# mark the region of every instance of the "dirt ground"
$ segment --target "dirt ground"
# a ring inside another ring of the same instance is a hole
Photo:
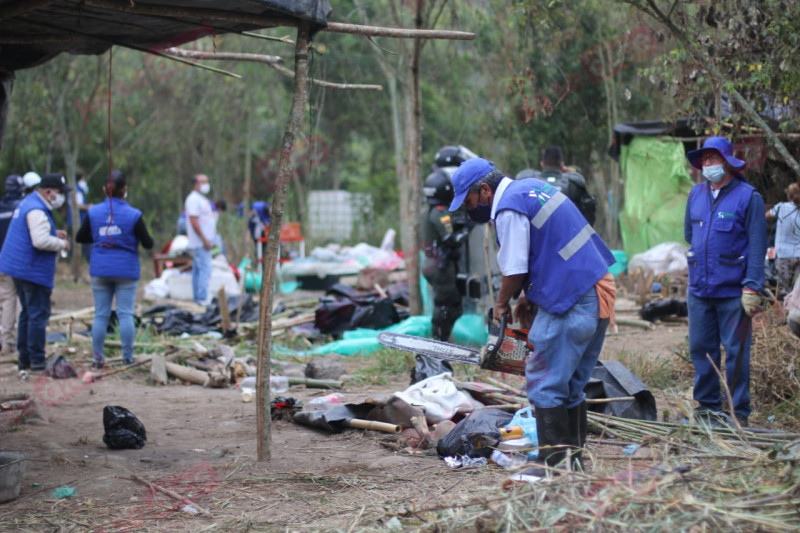
[[[0,505],[0,531],[241,531],[250,529],[269,531],[349,531],[424,528],[430,510],[498,496],[509,473],[496,466],[452,470],[433,453],[407,454],[390,447],[394,437],[373,431],[352,430],[332,435],[280,420],[272,425],[270,462],[257,463],[255,403],[243,403],[235,389],[208,389],[195,385],[150,386],[146,369],[125,372],[88,385],[76,380],[20,379],[13,364],[0,364],[0,397],[23,392],[38,398],[40,416],[0,434],[0,449],[24,451],[28,461],[19,499]],[[683,344],[688,329],[682,323],[649,330],[626,326],[607,338],[604,354],[633,353],[646,359],[668,357]],[[103,443],[102,411],[105,405],[122,405],[135,413],[147,428],[148,442],[141,450],[108,450]],[[89,286],[68,283],[54,292],[54,311],[92,305]],[[345,387],[347,401],[402,390],[409,384],[407,376],[396,376],[393,382],[381,387]],[[606,461],[623,460],[619,447],[602,447],[590,441],[590,452]],[[305,402],[325,392],[294,387],[284,394]],[[171,490],[192,502],[180,502],[148,487],[146,481]],[[60,499],[51,495],[56,487],[74,487],[73,497]],[[345,364],[354,372],[363,358],[345,358]]]

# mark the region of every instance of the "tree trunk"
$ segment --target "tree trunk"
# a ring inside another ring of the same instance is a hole
[[[293,177],[292,156],[297,136],[301,129],[308,97],[307,83],[308,67],[308,53],[310,38],[310,26],[306,21],[298,25],[295,53],[295,71],[294,90],[292,106],[285,130],[279,163],[279,173],[277,185],[273,198],[272,215],[265,257],[260,298],[258,341],[257,385],[256,389],[258,446],[257,447],[258,461],[270,461],[270,438],[271,429],[269,383],[271,356],[271,314],[273,299],[274,274],[277,264],[280,229],[286,202],[288,182]]]
[[[419,279],[420,218],[421,180],[421,94],[419,76],[421,49],[421,41],[416,37],[413,42],[410,66],[410,78],[407,89],[406,163],[406,207],[404,211],[407,215],[403,225],[406,229],[403,233],[403,245],[406,273],[409,286],[409,302],[411,315],[422,315],[422,302]],[[416,0],[415,28],[420,29],[423,23],[422,14],[422,0]]]

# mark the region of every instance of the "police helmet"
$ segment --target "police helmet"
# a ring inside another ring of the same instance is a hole
[[[454,189],[450,177],[447,172],[441,169],[437,169],[426,178],[423,189],[428,204],[433,205],[449,205],[454,196]]]
[[[477,155],[468,149],[461,145],[456,146],[446,146],[440,149],[435,155],[435,165],[441,167],[458,166],[464,162],[464,161],[478,157]]]

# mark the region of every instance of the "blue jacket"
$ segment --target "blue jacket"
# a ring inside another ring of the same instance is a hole
[[[0,201],[0,246],[1,248],[6,236],[13,213],[22,201],[23,197],[22,193],[7,193]]]
[[[141,215],[141,211],[132,207],[122,199],[114,198],[110,200],[106,198],[102,203],[93,205],[88,211],[89,223],[91,228],[93,244],[90,266],[90,275],[94,277],[113,277],[129,279],[140,279],[140,267],[138,253],[139,240],[134,233],[134,228]],[[113,214],[111,208],[113,204]]]
[[[8,230],[0,255],[0,271],[13,278],[29,281],[52,289],[54,285],[54,280],[56,260],[56,252],[36,249],[33,245],[26,217],[30,211],[38,209],[44,211],[50,223],[50,234],[56,236],[56,228],[51,211],[45,203],[36,192],[32,192],[21,203],[13,215]]]
[[[512,182],[499,199],[496,213],[508,208],[529,217],[531,224],[527,283],[525,287],[526,298],[552,314],[562,314],[569,310],[589,289],[607,273],[608,267],[616,262],[614,256],[602,240],[595,232],[573,203],[553,186],[539,179],[529,178]]]
[[[721,189],[716,199],[712,197],[709,183],[705,182],[695,185],[689,194],[685,217],[685,237],[690,246],[687,256],[689,268],[689,291],[697,297],[728,298],[741,296],[743,286],[758,291],[763,291],[766,245],[766,224],[763,198],[753,187],[740,178],[735,178]]]

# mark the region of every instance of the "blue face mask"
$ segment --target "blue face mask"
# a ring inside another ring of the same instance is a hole
[[[491,218],[491,205],[478,203],[477,207],[473,209],[467,211],[467,215],[468,215],[470,219],[477,223],[483,224],[489,222]]]
[[[714,165],[704,166],[702,170],[703,175],[706,179],[712,183],[717,183],[722,180],[726,173],[723,165],[721,164]]]

